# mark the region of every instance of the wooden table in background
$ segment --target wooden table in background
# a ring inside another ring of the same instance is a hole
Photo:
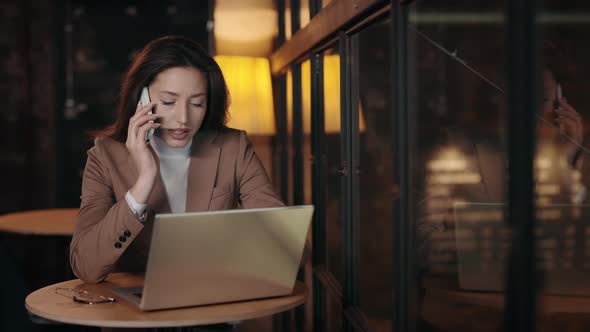
[[[289,310],[304,303],[307,291],[305,284],[297,282],[291,295],[280,297],[194,307],[144,312],[135,305],[126,301],[112,292],[113,288],[143,285],[143,276],[126,273],[112,273],[106,281],[98,284],[86,284],[78,279],[63,282],[40,289],[28,295],[25,302],[26,309],[31,313],[49,320],[64,323],[88,326],[119,328],[146,328],[185,327],[232,322],[263,317]],[[113,303],[103,303],[91,305],[76,303],[70,298],[54,293],[57,287],[81,289],[97,294],[111,296],[118,300]]]
[[[28,280],[33,287],[37,287],[73,277],[69,264],[69,244],[75,229],[78,208],[63,208],[59,209],[51,209],[24,211],[0,215],[0,233],[4,233],[12,241],[23,236],[26,240],[26,255],[30,257],[24,259],[26,266],[25,271],[28,271]],[[43,258],[39,256],[39,249],[46,253],[48,248],[44,248],[49,244],[55,247],[55,264],[52,271],[45,271],[37,265],[29,265]],[[13,248],[9,244],[7,248]]]
[[[427,322],[441,331],[505,331],[503,322],[504,316],[504,293],[482,292],[432,288],[426,288],[422,304],[422,318]],[[588,331],[590,327],[590,297],[586,296],[552,295],[540,293],[537,298],[538,314],[537,324],[541,331],[569,332]]]
[[[0,216],[0,232],[15,233],[25,235],[50,236],[72,236],[75,228],[76,217],[78,209],[57,209],[37,210],[5,214]]]

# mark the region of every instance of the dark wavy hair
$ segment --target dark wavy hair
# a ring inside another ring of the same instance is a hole
[[[202,124],[201,129],[220,130],[225,127],[229,102],[229,95],[225,81],[220,68],[211,56],[197,43],[189,38],[178,36],[166,36],[154,40],[147,44],[135,58],[123,80],[120,91],[117,115],[114,124],[102,130],[92,133],[96,137],[110,137],[121,142],[125,142],[127,138],[128,127],[130,118],[134,115],[142,88],[150,84],[160,72],[173,67],[194,67],[205,75],[207,82],[207,107],[205,117]]]

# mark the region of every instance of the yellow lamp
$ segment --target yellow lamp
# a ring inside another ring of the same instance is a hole
[[[250,135],[274,135],[276,132],[269,59],[264,58],[236,56],[215,56],[215,60],[219,65],[223,73],[230,94],[231,102],[229,108],[229,116],[228,126],[234,128],[246,130]]]

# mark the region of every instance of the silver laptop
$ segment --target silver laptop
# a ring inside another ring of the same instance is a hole
[[[142,287],[115,288],[114,291],[143,310],[153,310],[229,302],[286,295],[292,293],[303,252],[314,208],[309,205],[275,208],[246,209],[174,214],[157,214],[155,218],[144,283]]]
[[[537,269],[544,275],[541,290],[546,293],[560,295],[590,295],[590,236],[590,205],[541,205],[536,208],[536,226],[535,230],[537,250]],[[512,235],[504,220],[504,203],[455,203],[454,208],[455,234],[455,245],[457,256],[458,279],[460,288],[466,290],[500,292],[505,290],[505,268],[508,263]]]

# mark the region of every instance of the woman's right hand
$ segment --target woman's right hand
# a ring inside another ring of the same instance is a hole
[[[161,123],[151,122],[159,117],[155,114],[147,114],[156,104],[152,102],[144,106],[138,103],[136,113],[130,118],[127,137],[126,146],[133,160],[138,171],[138,178],[135,184],[130,190],[131,195],[139,203],[145,204],[153,187],[158,172],[158,168],[150,146],[145,139],[146,134],[150,129],[159,127]]]

